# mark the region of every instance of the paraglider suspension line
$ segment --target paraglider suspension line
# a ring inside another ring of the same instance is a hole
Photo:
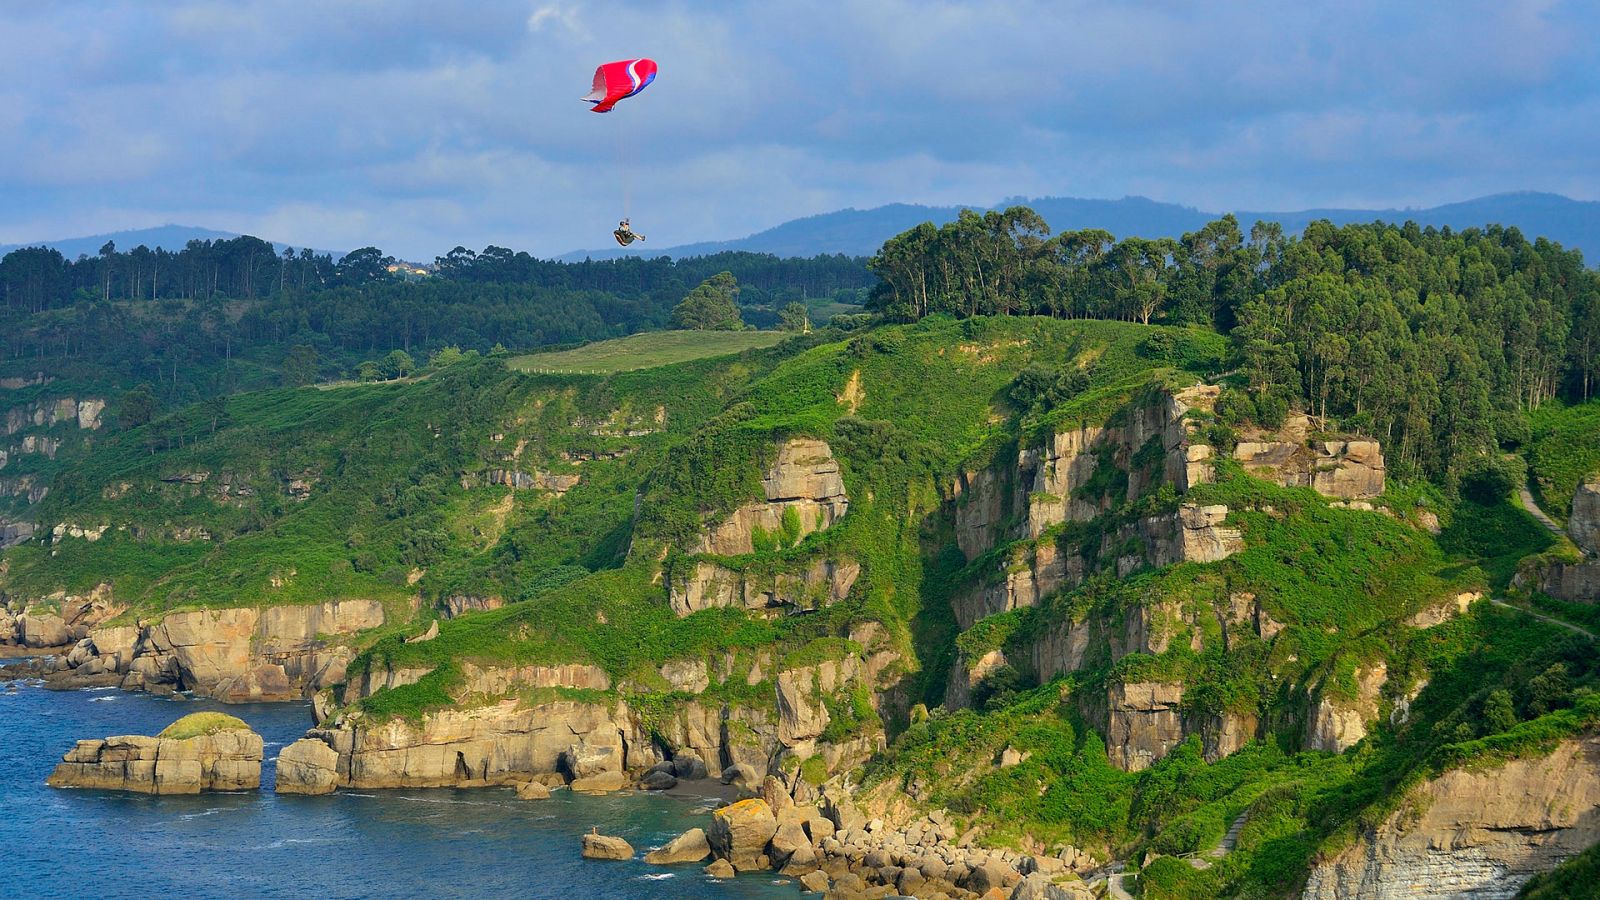
[[[617,143],[617,151],[619,178],[622,192],[623,219],[631,218],[634,161],[637,155],[636,149],[631,144],[627,132],[631,130],[626,123],[627,115],[612,116],[616,122],[615,131]]]

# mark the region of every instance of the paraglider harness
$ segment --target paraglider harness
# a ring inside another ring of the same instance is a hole
[[[632,231],[628,219],[623,219],[613,234],[620,246],[626,247],[636,240],[642,241],[645,239],[643,235],[637,234]]]

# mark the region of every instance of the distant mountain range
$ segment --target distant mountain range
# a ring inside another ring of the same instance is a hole
[[[1218,218],[1223,214],[1136,196],[1113,200],[1052,197],[1017,198],[988,207],[936,206],[893,204],[865,210],[847,209],[792,220],[743,238],[628,251],[616,247],[568,253],[558,258],[567,261],[618,258],[631,255],[685,257],[737,250],[770,253],[783,257],[807,257],[823,254],[873,255],[886,239],[927,220],[939,224],[954,220],[963,208],[984,209],[1026,204],[1040,213],[1055,231],[1103,228],[1118,237],[1178,237]],[[1380,220],[1462,228],[1495,223],[1519,227],[1529,238],[1544,237],[1583,251],[1592,264],[1600,260],[1600,202],[1575,200],[1553,193],[1511,192],[1422,209],[1355,209],[1333,208],[1280,212],[1235,210],[1243,229],[1259,220],[1279,222],[1287,233],[1300,233],[1310,221],[1326,218],[1337,224]],[[23,246],[51,246],[70,259],[83,255],[96,255],[108,239],[123,251],[141,245],[177,251],[193,239],[214,240],[238,237],[235,233],[190,226],[166,225],[159,227],[56,240],[0,245],[0,255]],[[272,242],[279,253],[288,245]],[[331,251],[336,260],[344,251]]]
[[[19,244],[0,244],[0,256],[20,248],[42,246],[55,248],[70,260],[82,255],[95,256],[108,240],[113,242],[119,251],[127,251],[142,245],[152,249],[164,249],[170,252],[181,251],[190,240],[227,240],[241,236],[235,233],[197,227],[169,224],[163,226],[66,239],[35,241]],[[279,254],[289,245],[270,241]],[[336,259],[344,254],[334,253]],[[327,251],[316,250],[319,254]]]
[[[954,220],[962,209],[1002,208],[1016,204],[1031,206],[1057,231],[1102,228],[1119,237],[1179,237],[1223,215],[1136,196],[1115,200],[1046,197],[1042,198],[1011,198],[993,207],[928,206],[895,204],[864,210],[848,209],[792,220],[741,239],[698,243],[644,251],[645,255],[694,256],[733,250],[771,253],[783,257],[838,253],[870,256],[890,237],[927,220],[939,224]],[[1557,194],[1515,191],[1425,209],[1315,209],[1287,212],[1235,211],[1246,232],[1255,221],[1276,221],[1289,233],[1298,233],[1314,220],[1327,218],[1337,224],[1380,220],[1462,228],[1495,223],[1519,227],[1530,239],[1543,236],[1584,252],[1590,261],[1600,260],[1600,202],[1574,200]],[[606,259],[641,253],[613,248],[565,254],[562,260]]]

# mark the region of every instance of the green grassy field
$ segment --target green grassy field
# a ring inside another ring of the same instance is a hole
[[[642,333],[622,338],[594,343],[570,350],[520,356],[507,361],[510,367],[520,371],[560,374],[607,374],[644,369],[692,360],[734,354],[747,350],[771,347],[790,335],[784,332],[770,331],[664,331]]]

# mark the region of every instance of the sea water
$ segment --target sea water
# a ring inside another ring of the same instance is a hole
[[[557,790],[548,801],[521,801],[509,789],[344,791],[317,797],[274,795],[274,756],[311,724],[307,703],[224,705],[202,700],[178,701],[110,689],[55,692],[28,683],[0,684],[0,897],[125,898],[456,898],[798,898],[797,884],[769,873],[718,881],[703,874],[699,865],[653,867],[637,859],[619,862],[580,859],[580,836],[592,828],[627,839],[641,855],[689,828],[708,824],[713,797],[641,793],[591,798]],[[122,734],[153,735],[184,714],[211,708],[245,720],[266,742],[261,791],[160,797],[105,791],[51,789],[44,780],[76,740]]]

